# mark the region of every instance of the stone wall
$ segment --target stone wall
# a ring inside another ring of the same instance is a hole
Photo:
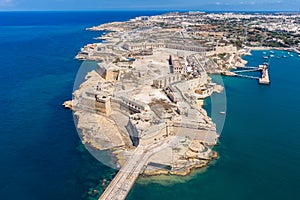
[[[170,84],[181,81],[182,79],[182,74],[173,74],[171,75],[166,76],[156,79],[157,80],[153,80],[153,85],[157,88],[165,88],[169,86]]]
[[[129,119],[127,125],[126,124],[126,129],[132,142],[134,146],[138,146],[139,144],[139,133],[136,127],[132,122],[130,118]]]

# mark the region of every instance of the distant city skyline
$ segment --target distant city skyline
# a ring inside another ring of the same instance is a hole
[[[300,0],[289,0],[285,1],[281,0],[252,0],[248,1],[240,0],[213,0],[206,2],[197,2],[194,0],[163,0],[165,1],[157,0],[148,1],[134,0],[84,0],[86,1],[78,0],[9,0],[0,0],[0,11],[18,11],[22,10],[27,11],[60,10],[191,10],[214,11],[300,11]]]

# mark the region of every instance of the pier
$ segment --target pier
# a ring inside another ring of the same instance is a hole
[[[238,70],[230,72],[224,73],[224,75],[239,77],[243,78],[254,79],[258,80],[259,85],[260,84],[264,84],[266,85],[270,84],[269,72],[268,71],[269,64],[262,64],[264,65],[259,65],[259,67],[250,67],[252,66],[241,67],[237,66],[238,69],[242,69],[243,70]],[[255,72],[257,71],[261,72],[261,77],[252,76],[248,75],[240,74],[243,73]]]
[[[260,70],[256,68],[256,69],[242,70],[234,71],[234,73],[242,73],[253,72],[258,71]]]
[[[142,146],[138,146],[131,157],[119,171],[103,193],[100,197],[99,200],[124,200],[128,194],[139,175],[146,164],[149,157],[149,155],[144,152],[144,148]]]
[[[262,71],[261,70],[262,75],[260,79],[259,78],[259,83],[262,84],[268,84],[266,85],[270,84],[269,74],[268,71],[268,67],[264,67]]]
[[[169,145],[168,141],[163,140],[163,141],[153,144],[145,146],[141,145],[137,147],[132,155],[124,165],[119,171],[102,194],[98,200],[124,200],[128,194],[138,177],[143,171],[148,163],[149,158],[155,153],[159,151]]]
[[[237,74],[234,76],[238,77],[251,79],[255,79],[259,80],[260,78],[259,77],[244,75]]]

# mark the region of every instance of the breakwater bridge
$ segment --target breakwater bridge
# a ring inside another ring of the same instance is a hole
[[[100,197],[99,200],[124,200],[144,167],[146,165],[149,155],[144,152],[145,151],[143,147],[142,146],[138,146],[135,150],[135,151],[131,157],[120,170],[109,185],[108,186]]]
[[[254,67],[250,66],[242,67],[237,66],[237,70],[229,72],[223,73],[225,75],[238,77],[252,79],[258,80],[259,84],[270,84],[269,71],[268,73],[269,64],[264,64],[262,65],[257,66],[259,67]],[[242,74],[244,73],[248,73],[250,72],[259,72],[261,73],[261,77],[254,76]]]
[[[124,200],[128,194],[138,177],[142,173],[146,167],[148,163],[150,156],[159,151],[165,148],[169,145],[168,141],[163,140],[163,141],[154,144],[148,145],[142,146],[144,145],[139,145],[135,150],[133,154],[119,171],[102,194],[98,200]]]

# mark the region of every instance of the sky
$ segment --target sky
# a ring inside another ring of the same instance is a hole
[[[223,10],[224,11],[300,11],[300,0],[0,0],[0,11],[14,11],[27,10],[31,11],[58,10],[190,10],[213,11]]]

